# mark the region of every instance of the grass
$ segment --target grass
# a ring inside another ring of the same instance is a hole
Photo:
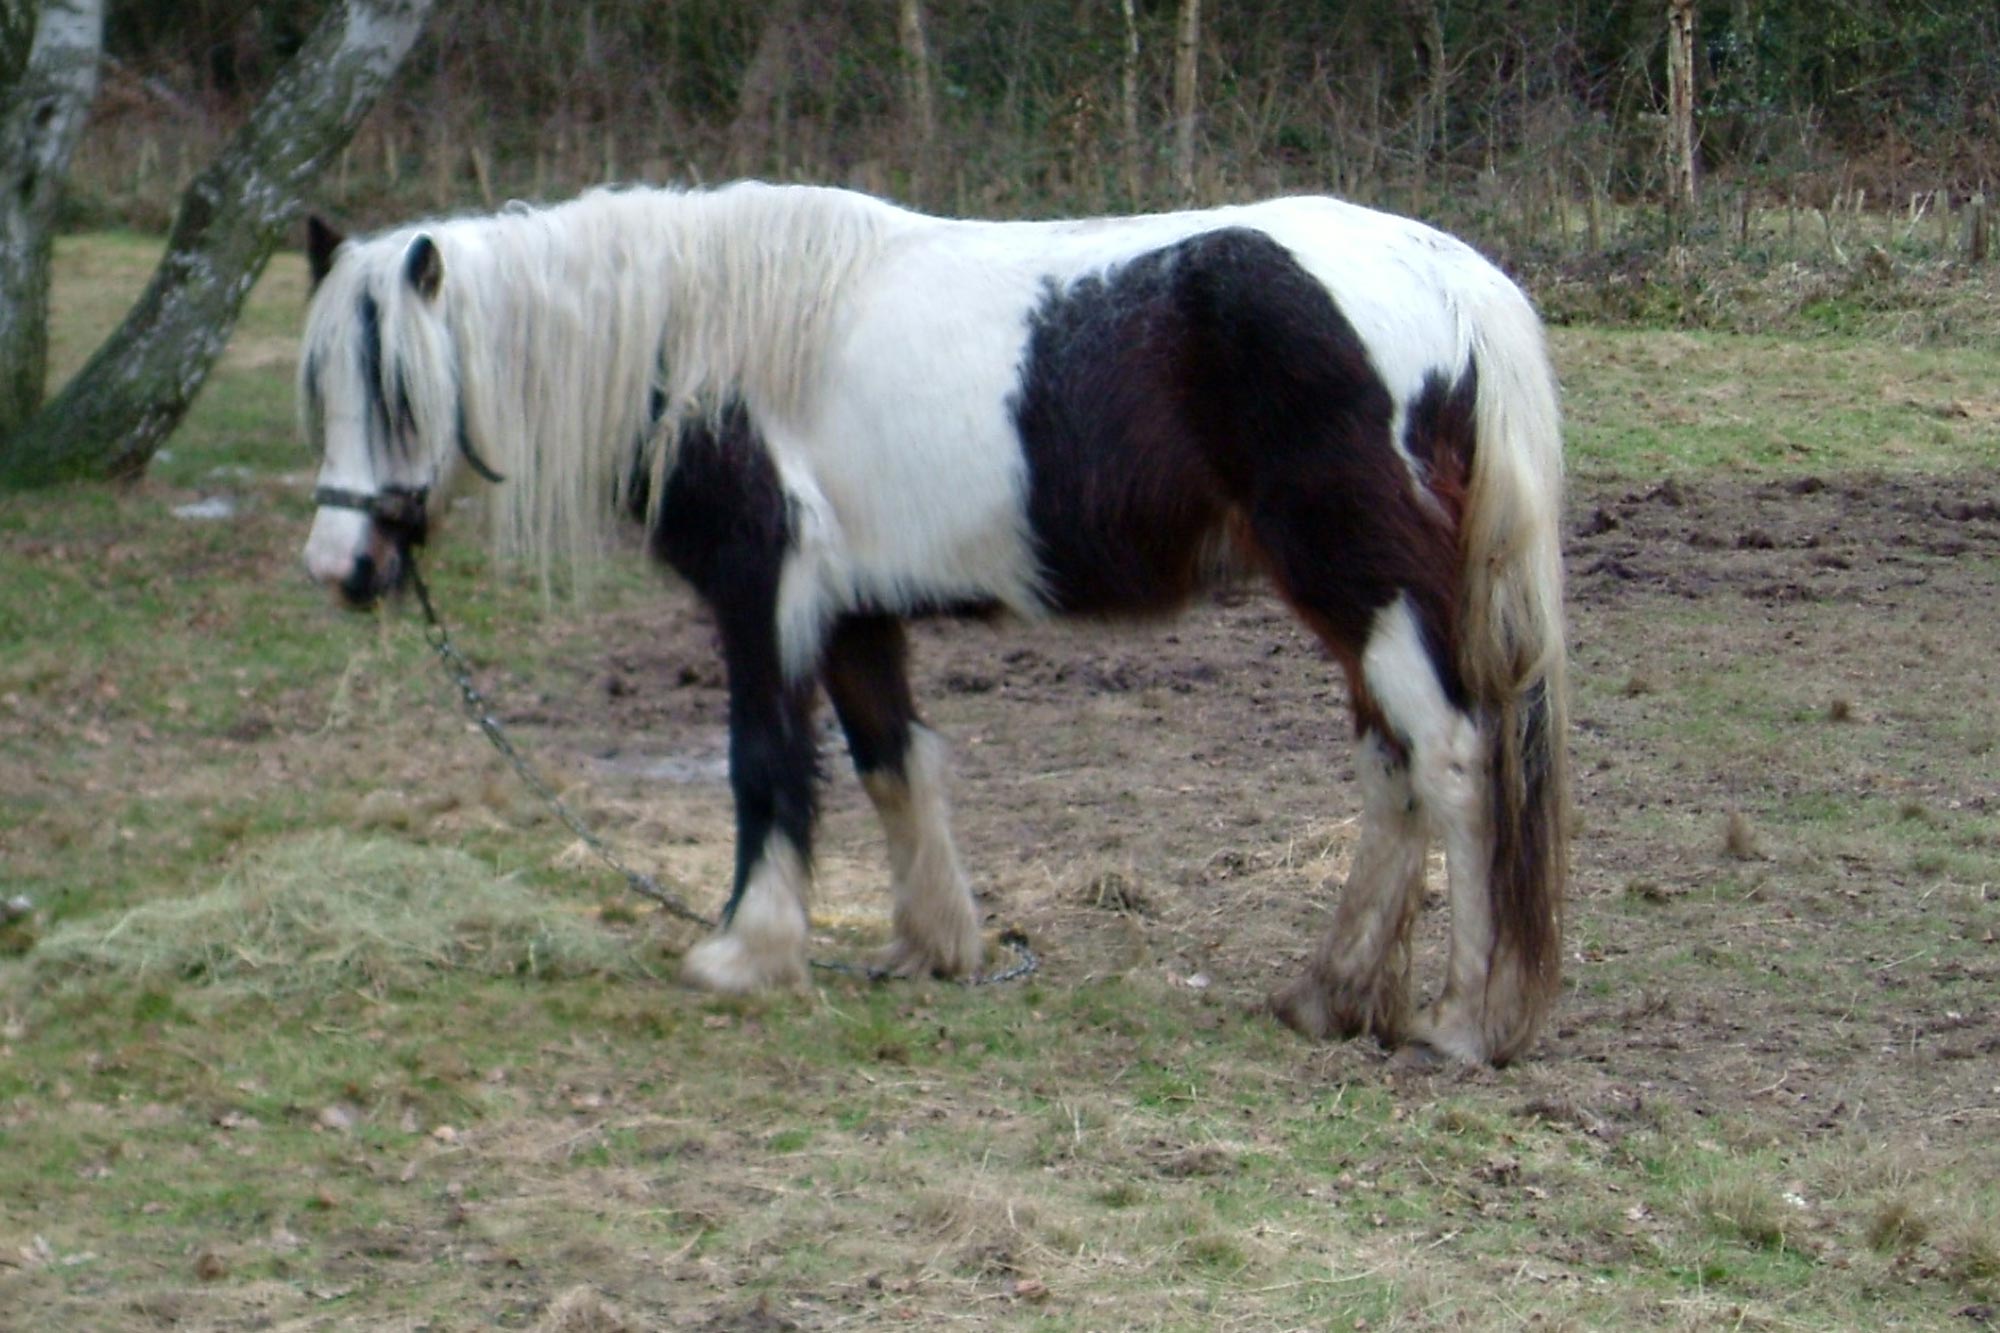
[[[1957,346],[1910,347],[1873,337],[1830,336],[1805,339],[1758,334],[1567,327],[1552,331],[1557,360],[1564,369],[1572,469],[1585,479],[1697,473],[1745,476],[1890,469],[1989,469],[2000,464],[2000,408],[1990,392],[1989,356],[1974,340]]]
[[[1039,747],[1034,782],[1075,781],[1069,809],[987,856],[1001,910],[1027,919],[1049,959],[1038,979],[987,991],[827,979],[808,994],[734,1002],[689,996],[666,982],[684,935],[622,900],[467,731],[412,624],[336,614],[293,574],[308,462],[291,437],[288,357],[303,281],[292,259],[277,263],[192,419],[143,485],[0,499],[0,889],[36,900],[32,934],[0,964],[0,1302],[24,1327],[695,1328],[931,1324],[1040,1328],[1961,1327],[2000,1295],[1989,1023],[2000,825],[1976,802],[1993,716],[1952,686],[1982,649],[1919,599],[1765,605],[1718,594],[1585,604],[1578,647],[1584,818],[1569,995],[1539,1058],[1501,1073],[1407,1071],[1358,1046],[1307,1047],[1255,1009],[1313,920],[1296,883],[1338,869],[1350,825],[1228,824],[1184,857],[1166,845],[1210,812],[1126,797],[1100,761],[1156,746],[1148,692],[1097,695]],[[1890,472],[1991,478],[1995,447],[1980,345],[1561,327],[1578,476],[1605,503],[1675,474],[1693,486]],[[658,599],[641,573],[561,610],[449,540],[433,555],[434,582],[488,684],[567,792],[618,841],[695,884],[719,884],[730,859],[727,798],[717,785],[622,787],[579,757],[624,743],[619,732],[566,735],[612,669],[650,681],[695,667],[636,655]],[[108,235],[60,247],[58,363],[74,367],[146,273],[151,243]],[[872,837],[851,794],[831,796],[820,948],[854,955],[881,931],[878,903],[848,910],[842,884],[875,878]],[[982,713],[1008,682],[935,703],[971,765],[1007,724]],[[1748,622],[1793,635],[1790,662],[1739,652]],[[1283,943],[1253,950],[1225,932],[1243,917],[1279,920]],[[213,493],[239,503],[226,524],[177,518],[175,507]],[[1880,661],[1838,655],[1867,634],[1898,647]]]

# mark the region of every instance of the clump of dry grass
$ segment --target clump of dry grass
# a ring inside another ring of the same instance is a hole
[[[1085,905],[1107,912],[1129,915],[1150,916],[1156,911],[1150,896],[1134,876],[1114,869],[1093,876],[1083,885],[1078,896]]]
[[[621,1310],[587,1286],[579,1286],[571,1289],[552,1302],[535,1328],[535,1333],[637,1333],[639,1326],[629,1320]]]
[[[1905,1197],[1897,1196],[1879,1201],[1868,1223],[1868,1241],[1873,1250],[1886,1253],[1909,1249],[1923,1242],[1929,1234],[1930,1224],[1924,1214]]]
[[[1712,1182],[1698,1191],[1693,1201],[1694,1212],[1719,1232],[1761,1247],[1776,1249],[1786,1244],[1785,1206],[1772,1190],[1752,1179],[1736,1178]]]
[[[465,972],[493,976],[637,975],[645,972],[637,948],[463,852],[332,832],[301,837],[260,849],[242,858],[213,888],[193,896],[150,902],[109,920],[99,916],[66,923],[52,931],[29,958],[28,981],[45,988],[104,975],[139,984],[170,982],[294,997],[356,988],[377,994],[413,989],[440,972]]]
[[[1947,1259],[1947,1270],[1952,1278],[1963,1287],[1985,1292],[2000,1291],[2000,1230],[1989,1217],[1968,1216],[1959,1220],[1939,1244]]]
[[[1724,851],[1732,859],[1746,861],[1760,859],[1762,854],[1760,840],[1756,830],[1749,819],[1739,811],[1731,811],[1725,822],[1723,842]]]

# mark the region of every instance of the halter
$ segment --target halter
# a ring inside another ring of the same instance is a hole
[[[426,505],[429,487],[387,487],[373,494],[322,486],[313,490],[312,499],[316,506],[354,510],[368,515],[398,547],[407,548],[422,545],[426,539],[428,524]]]
[[[399,548],[406,549],[424,544],[428,527],[426,504],[430,487],[385,487],[373,494],[332,487],[320,486],[311,495],[316,506],[355,510],[371,517]],[[490,483],[501,484],[507,479],[484,460],[474,447],[467,432],[461,403],[457,445],[462,456],[477,475]]]

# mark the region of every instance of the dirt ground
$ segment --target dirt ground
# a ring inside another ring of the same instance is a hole
[[[2000,563],[2000,485],[1991,475],[1576,485],[1567,522],[1574,673],[1576,844],[1565,998],[1534,1054],[1553,1095],[1595,1117],[1665,1098],[1705,1115],[1739,1109],[1802,1134],[1856,1126],[1942,1137],[1992,1132],[2000,1091],[1994,862],[2000,625],[1992,600]],[[1338,674],[1273,597],[1245,587],[1169,623],[1138,625],[924,623],[913,630],[914,676],[921,708],[951,743],[960,844],[991,922],[1025,928],[1055,982],[1148,965],[1251,1007],[1299,967],[1345,869],[1357,808],[1346,707]],[[514,708],[515,720],[569,757],[629,846],[658,848],[656,865],[722,893],[728,852],[722,676],[705,616],[680,593],[651,610],[597,618],[564,647],[569,680]],[[882,852],[829,717],[823,719],[827,771],[818,918],[868,932],[886,928]],[[1300,1046],[1332,1078],[1383,1058],[1367,1045]],[[1417,976],[1438,976],[1443,909],[1435,863]]]
[[[219,1046],[196,1095],[172,1091],[204,1062],[167,1053],[130,1108],[105,1088],[155,1057],[149,1030],[3,1109],[50,1144],[68,1144],[60,1119],[136,1144],[129,1169],[89,1160],[38,1207],[15,1298],[71,1327],[468,1327],[378,1321],[398,1301],[549,1331],[629,1326],[563,1312],[595,1289],[681,1328],[840,1327],[987,1302],[968,1324],[1018,1326],[1046,1295],[1073,1327],[1423,1327],[1511,1292],[1515,1325],[1543,1327],[1537,1301],[1576,1302],[1588,1327],[1828,1327],[1890,1282],[1917,1327],[1990,1325],[1999,1247],[1983,1199],[2000,1115],[2000,671],[2000,475],[1578,483],[1567,516],[1577,823],[1562,1001],[1528,1059],[1505,1071],[1404,1069],[1368,1042],[1313,1044],[1278,1030],[1261,1006],[1303,963],[1349,864],[1358,802],[1339,674],[1273,597],[1247,586],[1158,625],[925,622],[912,630],[916,694],[953,751],[956,829],[991,927],[1020,927],[1042,956],[1042,979],[992,1003],[1105,1018],[1047,1056],[1050,1104],[890,1048],[944,1007],[924,984],[894,998],[890,1045],[868,1052],[859,983],[830,984],[820,1000],[738,1008],[643,984],[479,990],[484,1002],[590,1016],[484,1074],[447,1047],[495,1017],[453,1013],[443,1039],[402,1031],[376,997],[344,998],[399,1054],[314,1102],[244,1111],[260,1083]],[[722,672],[706,614],[677,589],[554,620],[535,645],[506,617],[461,635],[490,697],[528,753],[620,849],[719,908],[732,859]],[[444,690],[398,620],[371,637],[362,624],[332,700],[321,683],[197,746],[209,769],[168,746],[101,746],[85,793],[188,782],[361,788],[344,824],[408,833],[407,854],[471,845],[502,875],[556,861],[569,908],[627,902],[443,705]],[[1379,1137],[1342,1125],[1338,1163],[1232,1177],[1263,1149],[1225,1107],[1138,1108],[1121,1007],[1139,1003],[1188,1050],[1259,1048],[1235,1090],[1283,1109],[1293,1133],[1357,1100],[1399,1128]],[[816,951],[855,958],[887,936],[886,857],[828,715]],[[275,1181],[153,1231],[152,1161],[238,1164],[244,1152]],[[1432,1213],[1352,1219],[1329,1199],[1373,1200],[1376,1179],[1413,1185]],[[1755,1162],[1738,1186],[1686,1180],[1641,1197],[1685,1156]],[[472,1121],[420,1117],[434,1067],[471,1084]],[[1439,977],[1444,914],[1435,859],[1416,968],[1423,985]],[[161,1285],[112,1309],[97,1265],[115,1261]],[[728,1048],[709,1082],[662,1077],[660,1053],[694,1054]],[[1388,1275],[1380,1305],[1348,1306],[1349,1272]],[[644,912],[624,937],[685,943],[685,932]],[[825,1062],[786,1054],[786,1040],[832,1041]],[[311,1058],[350,1058],[313,1020]],[[1218,1290],[1243,1303],[1227,1324],[1203,1304]],[[1700,1257],[1721,1214],[1727,1263]],[[1324,1290],[1285,1278],[1332,1261]],[[827,1124],[827,1096],[859,1118]]]

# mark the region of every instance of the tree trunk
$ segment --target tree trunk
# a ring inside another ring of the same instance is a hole
[[[1174,85],[1175,122],[1175,181],[1182,203],[1192,202],[1195,196],[1198,71],[1200,40],[1200,0],[1180,0],[1177,34]]]
[[[4,91],[7,105],[11,107],[15,88],[27,66],[38,24],[41,0],[0,0],[0,91]]]
[[[757,43],[739,84],[736,112],[728,131],[729,166],[732,174],[756,176],[783,172],[783,164],[773,160],[783,154],[777,150],[784,132],[789,88],[798,63],[794,50],[799,45],[797,0],[782,0],[770,8],[760,29]]]
[[[1124,49],[1121,76],[1121,152],[1127,207],[1135,210],[1140,207],[1143,188],[1138,112],[1140,57],[1141,52],[1134,0],[1121,0],[1124,38]]]
[[[345,144],[401,62],[427,19],[433,0],[345,0],[330,8],[239,133],[192,182],[182,197],[163,258],[140,301],[69,385],[21,430],[0,440],[0,485],[19,487],[79,478],[139,474],[185,413],[232,332],[243,301],[271,254],[301,211],[301,194],[324,164]]]
[[[48,295],[54,223],[70,161],[97,86],[103,27],[103,0],[49,0],[40,6],[9,4],[0,27],[0,441],[25,424],[41,405],[46,380]]]
[[[898,0],[898,36],[903,68],[905,110],[911,142],[911,175],[914,194],[921,199],[927,184],[935,134],[935,112],[932,92],[930,56],[926,40],[922,0]]]
[[[1696,199],[1693,154],[1694,135],[1693,128],[1693,39],[1694,17],[1693,0],[1668,0],[1668,91],[1669,103],[1666,131],[1667,207],[1669,215],[1682,225],[1692,219]]]
[[[1404,13],[1411,30],[1412,48],[1420,79],[1416,133],[1416,173],[1420,191],[1426,181],[1430,163],[1438,153],[1445,131],[1450,73],[1446,55],[1444,28],[1436,0],[1404,0]]]

